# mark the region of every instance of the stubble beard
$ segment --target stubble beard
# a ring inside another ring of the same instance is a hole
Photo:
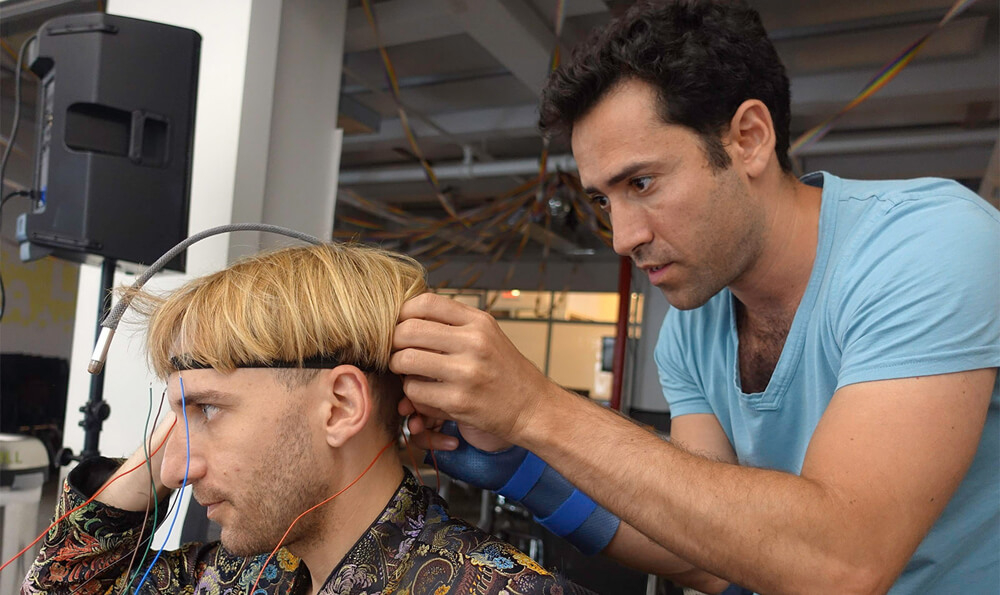
[[[732,213],[724,230],[710,223],[701,231],[701,235],[709,240],[702,244],[699,264],[692,267],[686,267],[692,276],[682,287],[659,287],[671,306],[679,310],[689,310],[701,307],[746,271],[761,252],[764,230],[758,212],[753,209],[749,191],[730,167],[715,173],[715,185],[711,192],[714,209],[731,209]]]
[[[236,513],[223,528],[221,535],[222,544],[229,552],[242,557],[271,553],[298,516],[330,495],[330,483],[317,478],[317,458],[311,447],[308,432],[304,431],[303,416],[291,412],[281,422],[278,444],[259,456],[255,464],[254,482],[243,489],[238,504],[231,503]],[[318,509],[299,519],[283,541],[282,547],[315,540],[321,525]]]

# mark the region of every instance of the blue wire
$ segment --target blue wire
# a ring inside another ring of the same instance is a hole
[[[187,481],[190,462],[190,438],[188,420],[186,413],[185,393],[184,389],[183,378],[179,377],[180,383],[182,412],[184,417],[186,440],[186,461],[184,478],[177,497],[177,507],[166,536],[164,540],[164,548],[169,540],[170,535],[177,519],[181,508],[180,504]],[[135,593],[139,593],[150,572],[163,552],[163,549],[160,549],[148,567],[139,584],[136,588]]]

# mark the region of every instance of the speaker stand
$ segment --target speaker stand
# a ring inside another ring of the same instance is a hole
[[[62,448],[57,455],[58,465],[66,465],[73,461],[82,461],[99,456],[99,439],[103,423],[110,415],[110,406],[103,398],[104,379],[106,370],[106,365],[99,374],[92,375],[88,402],[79,409],[83,414],[83,419],[79,424],[85,431],[83,450],[75,456],[70,448]],[[116,259],[105,258],[102,263],[97,323],[95,338],[95,342],[101,331],[100,323],[110,311],[112,304],[112,293],[114,281],[114,275],[117,263]]]

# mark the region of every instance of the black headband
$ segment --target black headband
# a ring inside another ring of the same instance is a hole
[[[301,362],[295,361],[275,361],[265,362],[261,361],[240,363],[235,368],[260,368],[283,369],[331,369],[346,363],[331,356],[314,356],[305,359]],[[205,369],[213,368],[209,364],[189,358],[175,356],[170,359],[171,365],[178,371]],[[361,370],[367,372],[372,371],[363,366],[355,365]]]

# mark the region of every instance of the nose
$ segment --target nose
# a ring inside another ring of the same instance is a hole
[[[196,441],[192,439],[190,450],[190,462],[188,462],[188,441],[185,429],[183,416],[178,416],[176,425],[169,435],[165,444],[160,474],[163,485],[176,490],[184,485],[185,471],[187,476],[187,484],[192,484],[204,477],[207,466],[203,457],[199,454]]]
[[[612,211],[612,231],[613,248],[618,255],[635,258],[638,248],[652,241],[652,234],[647,215],[641,209],[631,206],[628,202],[623,200],[614,205]]]

